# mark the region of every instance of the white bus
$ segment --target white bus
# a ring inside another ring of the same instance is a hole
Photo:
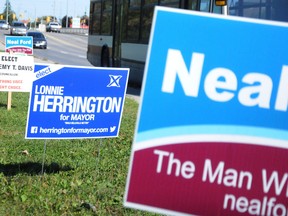
[[[214,13],[226,13],[229,15],[239,16],[288,22],[288,0],[228,0],[228,6],[216,6],[215,1],[219,0],[126,0],[122,1],[116,0],[91,0],[90,5],[90,19],[87,58],[91,64],[95,66],[112,67],[126,67],[130,68],[129,83],[136,85],[141,86],[148,43],[154,8],[157,5],[176,8]]]

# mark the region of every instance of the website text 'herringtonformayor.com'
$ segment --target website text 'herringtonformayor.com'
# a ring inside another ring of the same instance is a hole
[[[70,133],[79,134],[86,134],[101,133],[105,133],[109,132],[109,130],[109,128],[72,128],[74,127],[68,128],[56,128],[54,127],[50,128],[46,128],[40,127],[34,126],[36,127],[31,127],[31,133],[35,134],[39,133],[46,134],[59,134],[57,135],[66,134],[72,134]],[[110,131],[110,132],[114,132],[112,131]]]

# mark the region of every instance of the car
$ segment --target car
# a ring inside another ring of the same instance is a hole
[[[59,34],[62,27],[58,22],[50,22],[46,27],[46,31],[49,32],[59,32]]]
[[[9,25],[7,21],[6,23],[6,20],[0,20],[0,29],[3,29],[8,30],[9,29]]]
[[[47,40],[45,36],[42,32],[36,31],[28,31],[26,35],[27,36],[32,36],[33,38],[33,47],[38,48],[47,49]]]
[[[27,28],[23,22],[17,21],[13,21],[10,28],[10,35],[24,35],[22,36],[26,35],[27,32]]]

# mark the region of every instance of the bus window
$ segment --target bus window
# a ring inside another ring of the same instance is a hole
[[[106,35],[111,34],[112,18],[112,0],[107,0],[103,1],[99,1],[91,3],[91,11],[90,15],[92,18],[93,22],[90,23],[92,23],[92,27],[90,29],[90,34],[95,35],[103,34]]]
[[[105,0],[107,1],[103,1],[102,6],[103,7],[102,12],[103,10],[102,19],[101,34],[108,35],[110,35],[112,30],[111,31],[112,23],[112,0]]]
[[[288,1],[286,0],[233,0],[229,0],[229,15],[233,15],[246,17],[262,19],[274,20],[281,21],[288,21],[288,15],[287,11],[288,5]]]
[[[188,0],[188,5],[186,7],[187,9],[196,10],[197,10],[198,6],[198,1],[196,0],[190,0],[189,2]]]
[[[140,7],[141,5],[141,0],[130,0],[129,2],[129,6],[132,7]]]
[[[128,19],[126,33],[126,40],[129,41],[138,41],[139,39],[140,21],[141,4],[141,0],[132,0],[129,2],[128,9],[128,15],[127,17]]]
[[[145,4],[157,4],[158,2],[158,0],[145,0]]]
[[[141,41],[147,43],[149,39],[150,32],[152,21],[151,17],[153,16],[153,15],[155,4],[145,4],[143,8],[142,24],[141,33]]]
[[[221,14],[221,8],[220,6],[216,6],[216,5],[212,3],[215,1],[205,0],[201,0],[200,3],[200,11],[206,12],[210,12],[214,13]],[[209,10],[211,10],[210,8],[212,5],[212,11]]]
[[[145,0],[143,5],[142,12],[142,16],[140,32],[140,42],[143,43],[147,43],[149,39],[152,20],[154,9],[155,6],[158,5],[164,6],[168,7],[179,8],[179,0],[159,0],[161,1],[155,0]]]
[[[202,0],[200,4],[200,11],[209,12],[209,11],[210,3],[209,5],[210,1],[208,0]]]
[[[159,5],[169,7],[175,8],[179,8],[180,7],[179,2],[179,0],[160,0],[159,3]]]
[[[222,12],[222,7],[220,6],[213,5],[213,13],[221,14]]]
[[[268,6],[266,0],[246,0],[245,2],[242,0],[230,0],[230,15],[234,15],[247,17],[254,18],[260,18],[265,19],[271,16],[271,9],[270,4],[268,8],[265,6]]]
[[[92,4],[91,5],[91,11],[90,18],[91,16],[93,21],[92,23],[92,27],[90,29],[90,34],[100,34],[100,25],[101,21],[100,23],[101,11],[101,2],[96,2]]]
[[[272,19],[275,20],[288,22],[288,10],[287,12],[288,5],[288,1],[286,0],[279,1],[281,0],[277,1],[273,1],[272,6],[273,8]]]

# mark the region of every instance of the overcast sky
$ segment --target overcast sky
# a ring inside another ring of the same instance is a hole
[[[90,0],[10,0],[11,6],[13,11],[16,12],[18,19],[21,14],[24,20],[29,18],[33,19],[36,17],[40,17],[50,15],[54,16],[54,15],[58,18],[63,18],[67,13],[67,7],[68,9],[68,15],[73,17],[82,16],[86,13],[86,15],[89,15]],[[0,7],[1,14],[5,8],[6,0],[1,2]]]

